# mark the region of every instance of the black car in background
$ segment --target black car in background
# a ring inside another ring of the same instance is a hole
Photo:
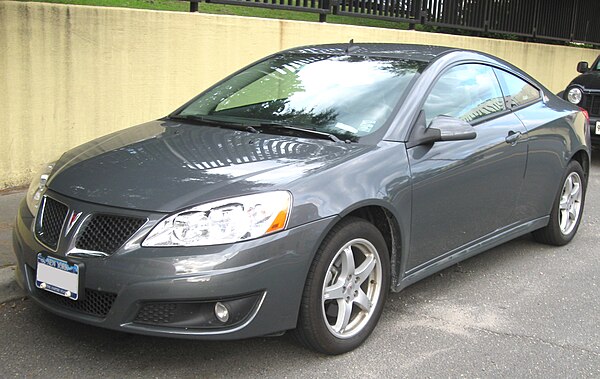
[[[583,61],[578,63],[577,70],[581,74],[572,80],[561,95],[564,99],[584,109],[588,112],[590,119],[590,125],[592,140],[594,144],[600,144],[600,55],[590,67],[588,63]]]

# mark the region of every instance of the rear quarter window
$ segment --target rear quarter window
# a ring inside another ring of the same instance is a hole
[[[504,94],[510,101],[510,107],[514,108],[537,101],[541,98],[539,89],[514,75],[502,70],[495,69],[496,74],[500,82]]]

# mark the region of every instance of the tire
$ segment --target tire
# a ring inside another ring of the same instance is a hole
[[[552,245],[561,246],[570,242],[577,232],[583,213],[587,183],[582,167],[577,161],[571,161],[568,166],[562,180],[562,184],[554,202],[548,225],[543,228],[533,232],[534,239],[539,242]]]
[[[316,254],[308,274],[303,294],[295,336],[304,346],[321,353],[333,355],[340,354],[353,350],[364,342],[374,329],[381,315],[390,284],[390,263],[388,250],[384,238],[376,227],[363,219],[351,217],[342,221],[332,229],[322,243]]]

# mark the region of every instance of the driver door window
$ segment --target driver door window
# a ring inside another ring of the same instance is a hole
[[[444,115],[459,118],[467,122],[472,123],[482,118],[505,110],[505,105],[498,81],[492,69],[487,66],[476,64],[464,64],[452,68],[441,75],[428,96],[423,106],[425,114],[427,126],[435,116]]]

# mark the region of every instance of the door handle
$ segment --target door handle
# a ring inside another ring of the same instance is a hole
[[[511,130],[511,131],[508,132],[508,136],[505,138],[505,142],[512,145],[515,145],[520,137],[522,136],[521,132],[516,132]]]

